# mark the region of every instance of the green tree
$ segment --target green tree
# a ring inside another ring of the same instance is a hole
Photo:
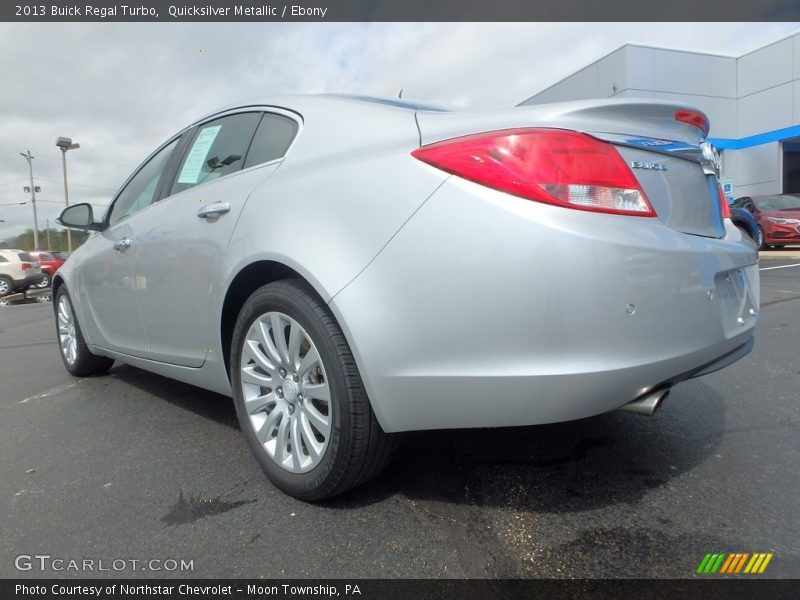
[[[60,229],[50,228],[49,232],[50,236],[50,245],[48,248],[48,229],[42,229],[38,230],[39,246],[43,250],[66,251],[68,245],[66,229]],[[34,249],[34,241],[33,230],[32,228],[15,237],[8,238],[0,243],[0,247],[5,248],[11,248],[30,251]],[[72,230],[72,249],[74,250],[81,246],[88,239],[89,232],[78,230]]]

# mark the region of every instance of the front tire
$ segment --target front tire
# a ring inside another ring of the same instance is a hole
[[[254,292],[241,309],[234,330],[230,360],[235,407],[241,428],[261,467],[276,487],[299,499],[313,501],[329,498],[342,493],[380,472],[388,464],[399,436],[386,434],[376,420],[347,341],[329,309],[303,280],[286,280],[265,285]]]
[[[68,372],[74,376],[81,377],[105,373],[110,369],[114,361],[110,358],[92,354],[89,350],[84,339],[68,293],[65,287],[61,286],[58,291],[55,301],[56,325],[60,355]]]

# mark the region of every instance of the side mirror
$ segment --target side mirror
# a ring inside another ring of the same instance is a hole
[[[91,205],[87,203],[82,203],[69,206],[62,211],[56,221],[59,224],[70,228],[86,230],[93,230],[97,231],[101,229],[101,224],[94,221],[93,216],[93,210]]]

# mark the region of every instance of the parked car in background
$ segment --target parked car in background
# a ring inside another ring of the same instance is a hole
[[[526,425],[578,419],[618,409],[652,415],[675,384],[728,366],[751,351],[759,307],[758,253],[733,224],[717,183],[718,155],[705,140],[708,118],[696,109],[656,100],[586,101],[481,112],[453,111],[396,100],[337,96],[273,97],[211,114],[167,139],[127,180],[99,221],[88,203],[72,205],[58,217],[62,225],[94,232],[54,276],[53,293],[59,347],[66,369],[77,377],[105,372],[118,360],[233,397],[243,434],[267,476],[283,491],[310,501],[334,496],[375,476],[389,462],[400,431]]]
[[[29,253],[40,262],[43,275],[43,280],[35,287],[46,288],[50,286],[52,281],[52,278],[56,271],[64,264],[65,260],[60,258],[56,257],[54,252],[49,251],[33,251]]]
[[[49,251],[54,257],[63,261],[66,261],[69,256],[71,253],[67,251]]]
[[[755,218],[750,212],[743,208],[731,207],[731,220],[738,228],[754,242],[756,246],[760,248],[763,242],[763,238],[761,231]]]
[[[735,208],[743,208],[752,214],[756,220],[761,231],[762,238],[760,249],[766,249],[771,246],[779,248],[789,244],[800,244],[800,195],[780,194],[778,195],[748,196],[737,198],[732,205]]]
[[[9,249],[2,249],[0,253],[0,297],[16,292],[26,291],[29,287],[39,284],[44,279],[40,264],[30,253],[19,250]]]

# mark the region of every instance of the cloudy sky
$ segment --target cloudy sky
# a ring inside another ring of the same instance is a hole
[[[70,202],[92,202],[101,212],[123,180],[159,143],[194,119],[228,103],[268,94],[338,92],[396,96],[401,87],[406,98],[481,108],[511,106],[628,42],[738,56],[800,29],[799,23],[685,23],[435,24],[413,23],[310,24],[136,23],[20,24],[2,23],[0,31],[0,201],[0,241],[32,226],[32,209],[22,188],[28,184],[28,165],[19,153],[32,150],[36,184],[43,188],[37,199],[40,229],[49,217],[51,226],[63,205],[61,156],[53,141],[59,136],[73,137],[82,147],[68,154]]]

